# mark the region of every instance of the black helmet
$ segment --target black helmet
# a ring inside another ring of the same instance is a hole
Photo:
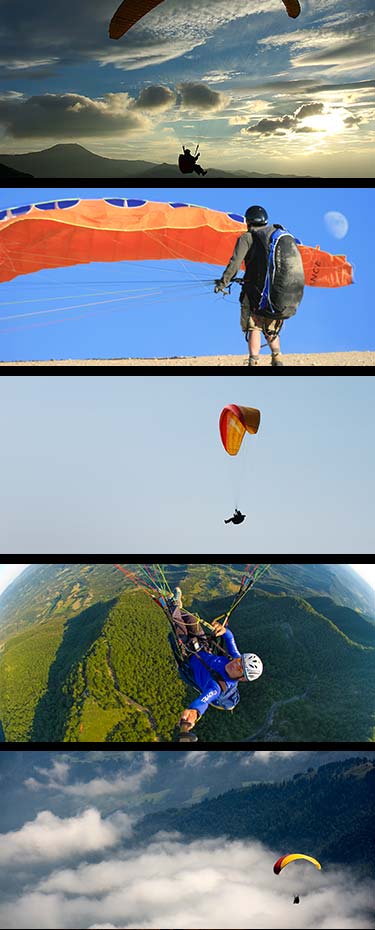
[[[268,224],[268,216],[267,212],[264,207],[258,206],[251,206],[246,212],[245,216],[248,226],[264,226]]]

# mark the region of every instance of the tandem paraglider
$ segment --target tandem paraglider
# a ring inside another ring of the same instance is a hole
[[[233,633],[229,628],[229,622],[234,612],[254,586],[269,571],[269,564],[246,565],[238,591],[226,612],[209,623],[185,609],[180,588],[171,589],[166,579],[163,565],[141,565],[131,566],[116,564],[117,568],[138,588],[145,591],[162,608],[170,627],[169,640],[181,680],[199,694],[182,713],[179,723],[179,741],[197,741],[195,726],[210,707],[223,711],[233,711],[240,702],[239,683],[255,683],[263,674],[263,663],[261,658],[253,652],[242,653],[238,647]]]

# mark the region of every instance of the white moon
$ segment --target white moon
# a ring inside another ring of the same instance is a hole
[[[347,235],[349,228],[349,223],[345,215],[339,212],[332,211],[326,213],[324,218],[326,226],[328,230],[335,239],[343,239]]]

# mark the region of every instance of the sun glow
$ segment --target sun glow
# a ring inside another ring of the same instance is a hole
[[[332,110],[332,111],[307,117],[303,120],[303,125],[316,131],[327,133],[331,135],[341,133],[344,127],[345,114],[343,110]]]

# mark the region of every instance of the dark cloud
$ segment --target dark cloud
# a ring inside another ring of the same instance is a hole
[[[170,109],[176,102],[176,93],[169,88],[161,85],[155,85],[144,88],[133,105],[133,109],[160,110]]]
[[[324,111],[324,105],[321,103],[310,103],[301,106],[297,111],[295,115],[296,119],[301,119],[315,115],[321,115]]]
[[[32,97],[26,100],[15,97],[4,98],[0,102],[0,122],[7,128],[9,135],[15,138],[42,138],[79,139],[83,137],[93,137],[140,130],[145,124],[141,115],[134,112],[127,94],[109,94],[100,99],[96,100],[77,94],[70,94],[49,94]]]
[[[344,122],[346,126],[350,128],[350,127],[355,126],[353,127],[359,126],[361,122],[361,118],[359,116],[349,115],[349,116],[345,118]]]
[[[181,105],[186,108],[193,109],[197,109],[208,112],[222,109],[228,104],[228,95],[223,92],[219,92],[201,83],[185,83],[179,85],[178,89],[181,97]]]
[[[306,132],[313,131],[308,127],[298,125],[305,119],[312,116],[324,114],[325,110],[324,104],[316,102],[302,105],[292,114],[274,118],[263,119],[253,126],[245,130],[250,134],[256,134],[265,136],[285,134],[291,130],[295,132]]]

